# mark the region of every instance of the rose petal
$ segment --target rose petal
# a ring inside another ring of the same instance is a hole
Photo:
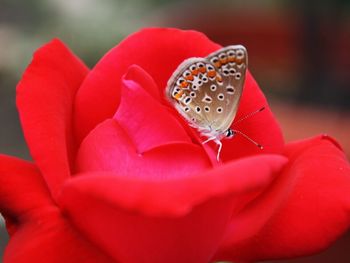
[[[144,69],[137,65],[131,65],[122,79],[122,81],[129,80],[131,80],[137,83],[142,87],[144,88],[146,92],[150,94],[156,101],[160,101],[161,95],[158,87],[154,80]],[[124,86],[126,85],[121,85]]]
[[[166,84],[172,73],[183,60],[189,57],[197,56],[202,57],[219,48],[220,46],[212,42],[204,35],[198,32],[192,31],[183,31],[175,29],[167,29],[153,28],[151,29],[144,29],[128,37],[103,57],[90,73],[79,90],[76,98],[75,109],[75,124],[77,136],[80,141],[99,123],[107,118],[111,118],[116,111],[120,101],[121,79],[126,72],[130,65],[137,64],[150,74],[160,90],[160,94],[163,95]]]
[[[152,83],[138,83],[137,80],[151,78],[148,74],[142,71],[135,72],[135,66],[131,67],[123,80],[122,100],[117,112],[114,117],[127,133],[137,149],[139,154],[165,143],[176,142],[191,142],[189,137],[175,117],[170,114],[167,109],[149,94],[148,94],[146,90],[152,90]],[[147,86],[141,86],[142,84]]]
[[[144,152],[139,152],[137,146],[130,135],[129,137],[124,128],[119,125],[117,121],[113,120],[106,120],[92,131],[85,139],[81,145],[77,157],[77,171],[81,172],[92,171],[116,171],[119,175],[148,178],[149,180],[188,176],[189,174],[210,168],[211,166],[210,162],[202,147],[196,145],[191,143],[181,142],[165,144]]]
[[[153,98],[146,91],[151,83],[151,77],[139,67],[132,66],[123,79],[123,97],[119,108],[113,120],[108,120],[100,125],[87,136],[81,145],[77,160],[77,171],[115,171],[126,176],[139,176],[156,179],[183,176],[212,167],[203,148],[193,144],[181,125],[173,115],[169,113],[168,109]],[[134,81],[139,79],[145,87],[141,87],[141,83]]]
[[[0,212],[5,216],[8,230],[11,237],[9,242],[6,248],[3,260],[8,263],[14,262],[18,263],[35,262],[72,262],[114,262],[90,243],[83,238],[61,215],[58,209],[54,204],[46,185],[37,168],[31,163],[12,157],[0,155]]]
[[[2,214],[6,217],[8,230],[10,234],[14,233],[17,230],[19,222],[16,221],[21,214],[25,219],[26,215],[30,215],[29,211],[36,209],[41,206],[46,206],[51,204],[47,190],[38,171],[37,167],[31,163],[17,158],[4,155],[0,155],[0,209]]]
[[[288,166],[271,187],[243,210],[232,217],[230,230],[216,258],[222,260],[257,260],[277,258],[290,258],[315,253],[327,247],[349,228],[350,222],[350,167],[342,151],[327,137],[323,136],[304,141],[293,143],[288,145],[285,153],[290,159]]]
[[[20,228],[11,238],[6,248],[4,256],[4,262],[11,263],[43,262],[58,263],[64,262],[69,263],[83,262],[92,263],[98,262],[105,263],[111,263],[116,262],[91,243],[82,237],[80,233],[74,228],[61,216],[57,210],[40,211],[41,215],[28,222],[22,224]],[[45,209],[50,210],[50,208]]]
[[[236,129],[242,132],[264,147],[261,149],[238,133],[234,138],[228,140],[226,139],[222,140],[223,145],[222,152],[222,160],[227,161],[251,155],[266,153],[278,154],[282,153],[284,146],[284,141],[281,129],[272,113],[267,101],[264,95],[250,73],[251,72],[247,72],[245,84],[237,115],[231,128]],[[264,110],[236,124],[234,123],[242,118],[262,108],[265,107]]]
[[[32,156],[45,178],[51,192],[55,195],[59,190],[60,186],[64,180],[70,176],[70,167],[76,151],[71,124],[72,120],[72,109],[75,94],[77,90],[88,71],[85,65],[69,50],[57,39],[39,49],[34,55],[33,61],[31,62],[17,88],[17,104],[24,133],[27,142]]]
[[[268,186],[285,162],[285,158],[278,156],[260,156],[240,160],[210,171],[204,174],[173,180],[142,180],[138,178],[121,176],[115,173],[95,173],[85,174],[69,181],[63,189],[59,204],[79,229],[116,259],[121,262],[209,262],[226,227],[227,221],[230,217],[235,204],[239,205],[241,200],[246,200],[247,196],[255,195],[264,188]]]
[[[96,179],[89,179],[75,178],[67,184],[77,185],[73,187],[83,188],[87,191],[95,192],[96,197],[101,194],[101,197],[111,199],[117,199],[119,204],[124,208],[141,210],[143,213],[155,216],[159,216],[170,215],[177,216],[185,214],[194,206],[208,199],[221,193],[232,192],[238,194],[242,194],[246,192],[259,190],[269,185],[274,178],[276,172],[280,170],[286,162],[286,158],[276,155],[262,155],[251,157],[243,158],[237,161],[231,162],[205,172],[187,177],[177,178],[165,180],[148,180],[143,178],[131,177],[126,177],[114,172],[98,172],[82,174],[80,175],[91,176]]]

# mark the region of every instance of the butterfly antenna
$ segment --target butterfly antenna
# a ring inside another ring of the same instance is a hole
[[[263,149],[265,148],[260,144],[255,141],[249,137],[249,136],[242,132],[237,130],[233,130],[234,132],[242,136],[249,141],[255,145],[262,150]]]
[[[266,107],[264,105],[263,107],[259,109],[244,116],[236,121],[233,122],[233,125],[238,123],[244,120],[249,118],[258,113],[263,111],[263,109],[264,111]]]

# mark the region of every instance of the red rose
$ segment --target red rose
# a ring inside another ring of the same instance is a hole
[[[166,102],[163,92],[167,81],[179,63],[189,57],[204,56],[220,47],[198,32],[172,29],[145,29],[129,37],[108,53],[91,71],[58,40],[54,40],[37,51],[18,86],[17,103],[24,132],[33,160],[29,162],[6,156],[0,156],[0,207],[11,237],[5,252],[4,262],[177,262],[209,262],[215,260],[251,260],[292,257],[314,253],[326,247],[350,226],[350,168],[339,146],[330,137],[322,136],[285,145],[280,129],[269,108],[239,124],[238,128],[265,146],[262,151],[241,137],[223,141],[222,163],[218,165],[208,149],[204,149],[196,134]],[[237,119],[267,104],[266,99],[250,74],[248,73]]]

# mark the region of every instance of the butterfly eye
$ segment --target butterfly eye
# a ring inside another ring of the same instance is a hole
[[[209,106],[205,106],[204,109],[205,112],[209,112],[210,111],[210,107]]]
[[[235,79],[239,80],[241,77],[241,72],[240,74],[239,72],[235,74]]]
[[[191,65],[190,68],[191,71],[197,70],[195,69],[197,68],[196,65]]]
[[[193,98],[197,97],[196,96],[196,94],[193,90],[191,93],[190,91],[190,96]]]
[[[234,131],[233,131],[230,129],[228,129],[225,134],[226,137],[228,138],[232,138],[234,135]]]
[[[223,70],[223,75],[226,76],[230,75],[229,74],[229,71],[226,69]]]
[[[215,91],[217,88],[217,86],[213,84],[213,85],[210,86],[211,91]]]
[[[200,113],[201,111],[201,109],[198,105],[195,109],[197,113]]]
[[[204,64],[200,62],[201,63],[199,63],[196,65],[200,68],[203,68],[204,66]]]
[[[190,111],[190,108],[189,107],[185,107],[184,110],[186,112]]]

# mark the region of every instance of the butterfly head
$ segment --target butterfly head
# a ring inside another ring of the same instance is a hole
[[[226,130],[225,133],[225,138],[226,138],[230,139],[234,137],[235,133],[232,129],[231,130],[230,128]]]

